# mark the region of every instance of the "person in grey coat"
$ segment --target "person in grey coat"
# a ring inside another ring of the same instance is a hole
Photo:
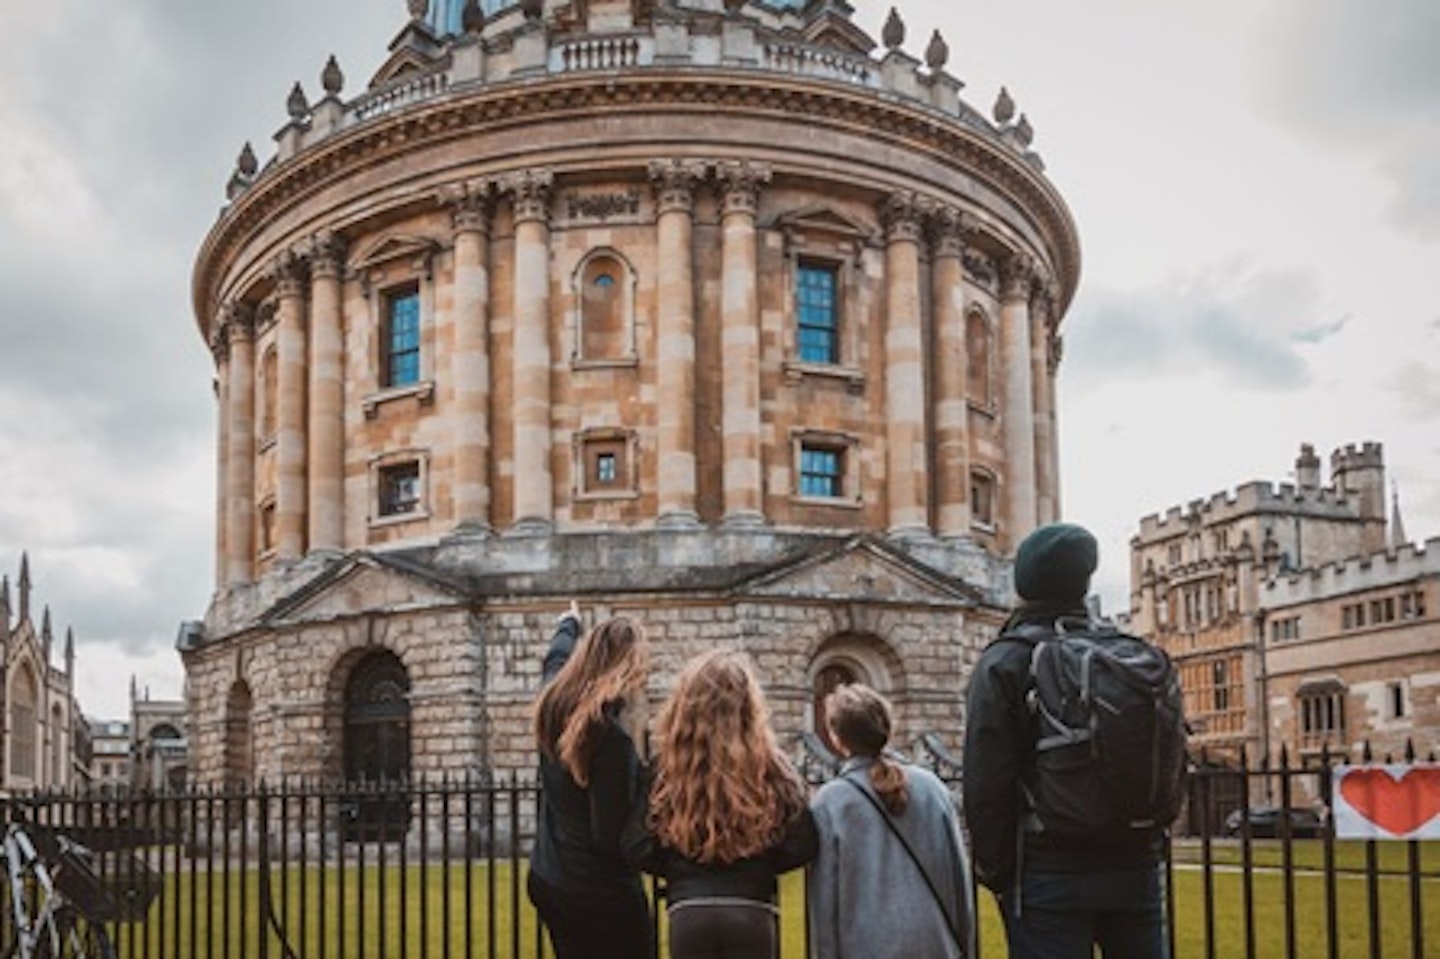
[[[820,841],[819,853],[810,867],[807,885],[811,959],[957,959],[976,956],[973,885],[955,803],[939,778],[884,751],[892,732],[890,704],[871,688],[856,684],[838,687],[824,702],[825,722],[844,760],[838,777],[821,788],[811,801]]]

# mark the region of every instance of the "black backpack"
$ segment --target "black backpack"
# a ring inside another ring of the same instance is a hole
[[[1028,623],[1000,638],[1021,640],[1032,646],[1027,702],[1036,729],[1032,774],[1023,778],[1031,813],[1026,829],[1059,837],[1087,840],[1155,833],[1172,825],[1184,800],[1187,770],[1187,728],[1178,676],[1166,652],[1109,624],[1061,618],[1052,627]]]

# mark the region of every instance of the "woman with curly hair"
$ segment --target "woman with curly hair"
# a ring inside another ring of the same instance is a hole
[[[974,956],[973,888],[954,801],[938,777],[886,751],[892,728],[890,703],[867,685],[838,686],[824,701],[824,721],[843,760],[839,775],[816,793],[812,805],[820,837],[820,850],[811,868],[807,885],[811,959],[951,959]],[[875,908],[877,889],[884,892],[884,908]]]
[[[640,802],[641,766],[637,744],[643,736],[645,685],[648,673],[648,648],[641,624],[621,616],[605,620],[580,639],[580,609],[573,601],[558,625],[542,666],[543,687],[535,708],[535,728],[540,757],[541,803],[536,838],[530,857],[528,894],[549,932],[557,959],[649,959],[655,952],[651,914],[638,871],[624,861],[619,838],[634,805]]]
[[[817,838],[804,783],[777,747],[764,697],[746,654],[718,649],[696,657],[684,667],[656,722],[657,753],[646,807],[634,811],[626,831],[625,852],[630,862],[667,880],[670,956],[674,959],[716,959],[723,956],[768,959],[777,953],[776,876],[807,863],[816,852]]]

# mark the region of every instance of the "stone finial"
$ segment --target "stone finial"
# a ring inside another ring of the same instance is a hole
[[[410,16],[413,21],[421,21],[428,15],[429,9],[429,0],[407,0],[408,9]]]
[[[478,0],[466,0],[461,12],[461,23],[463,31],[470,34],[478,34],[483,29],[485,22],[485,14]]]
[[[237,159],[237,171],[246,178],[253,177],[258,170],[258,161],[251,144],[247,141],[244,145]]]
[[[74,647],[74,636],[73,627],[67,627],[63,653],[67,666],[67,673],[73,673],[73,664],[75,656]]]
[[[544,10],[544,0],[520,0],[519,6],[526,20],[532,22],[540,20],[543,16]]]
[[[327,95],[332,96],[338,96],[344,86],[344,76],[336,57],[332,54],[327,61],[322,71],[321,78],[321,84]]]
[[[887,49],[897,50],[904,45],[906,30],[905,25],[896,8],[892,7],[882,29],[882,43]]]
[[[997,124],[1003,125],[1009,122],[1014,115],[1015,109],[1015,104],[1007,89],[1002,86],[992,109],[992,117]]]
[[[949,59],[949,47],[938,29],[933,32],[925,53],[925,61],[928,68],[933,72],[937,72],[944,68]]]
[[[287,110],[292,121],[297,122],[302,121],[309,112],[309,103],[298,80],[294,85],[287,99]]]
[[[22,552],[18,583],[18,622],[23,623],[29,620],[29,614],[30,596],[32,587],[27,552]]]
[[[1033,141],[1034,133],[1033,128],[1023,112],[1020,116],[1015,128],[1015,132],[1018,140],[1022,147],[1029,148]]]

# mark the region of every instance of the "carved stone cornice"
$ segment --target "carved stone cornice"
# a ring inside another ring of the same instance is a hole
[[[309,249],[311,275],[318,279],[338,279],[343,273],[347,248],[344,238],[334,231],[326,230],[317,234],[312,238]]]
[[[293,249],[284,251],[275,258],[270,267],[271,275],[275,282],[276,295],[281,298],[299,297],[304,295],[306,282],[309,272],[308,257],[299,251]]]
[[[979,230],[979,224],[973,215],[950,206],[941,206],[933,211],[927,221],[928,233],[934,256],[938,258],[947,257],[963,260],[966,250]]]
[[[1009,300],[1019,299],[1028,301],[1036,270],[1035,258],[1023,253],[1014,253],[1004,259],[1001,265],[1002,298]]]
[[[1078,233],[1058,190],[1022,156],[992,134],[907,101],[879,98],[872,91],[767,74],[721,76],[702,71],[686,76],[638,71],[627,75],[562,75],[540,84],[484,85],[467,94],[434,102],[343,131],[272,167],[227,208],[199,250],[193,290],[197,318],[211,314],[228,275],[254,238],[289,211],[352,179],[356,170],[373,170],[434,146],[453,144],[457,130],[511,129],[516,125],[567,117],[663,110],[675,105],[693,111],[700,102],[712,113],[796,119],[822,130],[851,134],[866,129],[897,148],[911,147],[942,157],[981,185],[1009,199],[1042,242],[1055,265],[1067,300],[1079,282],[1080,256]]]
[[[1048,277],[1043,269],[1036,269],[1031,298],[1031,311],[1044,322],[1047,327],[1054,327],[1055,323],[1054,319],[1059,298],[1059,288],[1057,283]]]
[[[477,232],[488,235],[495,201],[496,183],[488,178],[479,178],[468,182],[450,185],[441,190],[436,199],[450,210],[453,229],[456,233]]]
[[[706,176],[707,165],[704,161],[678,158],[651,160],[648,166],[648,173],[656,194],[657,213],[662,214],[669,212],[692,212],[695,186]]]
[[[745,213],[753,216],[757,213],[760,190],[772,178],[772,170],[768,165],[742,160],[731,160],[716,164],[716,176],[721,186],[722,204],[722,216],[734,213]]]
[[[885,228],[887,242],[919,242],[922,237],[926,215],[931,206],[927,200],[910,191],[896,191],[880,202],[879,209],[881,221]]]
[[[550,201],[554,180],[554,172],[547,168],[521,170],[504,179],[502,189],[510,195],[514,210],[514,217],[517,223],[538,221],[548,223]]]

